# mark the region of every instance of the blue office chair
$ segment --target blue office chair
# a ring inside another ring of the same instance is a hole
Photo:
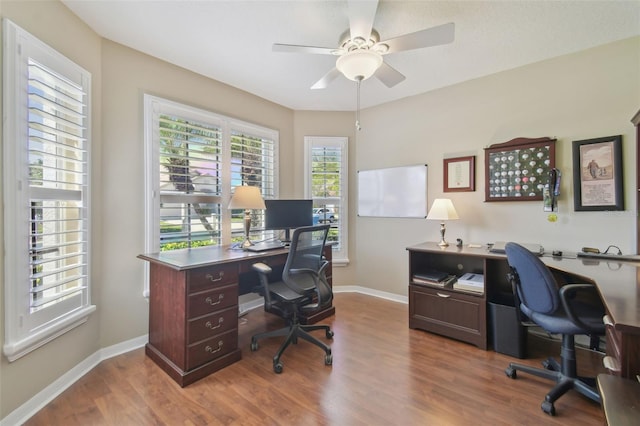
[[[550,415],[555,415],[554,402],[569,390],[574,389],[596,402],[602,403],[594,379],[578,377],[575,353],[575,335],[602,335],[606,332],[603,321],[604,307],[595,286],[591,284],[568,284],[559,286],[550,270],[538,257],[521,245],[509,241],[505,248],[507,258],[511,271],[508,275],[513,287],[517,310],[521,320],[524,320],[523,315],[549,333],[562,335],[561,363],[551,358],[542,363],[545,368],[538,368],[511,362],[505,372],[508,377],[516,379],[516,371],[522,371],[543,378],[553,380],[557,383],[546,396],[541,407],[544,412]]]
[[[302,227],[294,230],[288,256],[282,274],[282,280],[275,282],[269,282],[269,275],[273,270],[263,263],[255,263],[252,268],[258,272],[261,285],[259,293],[263,295],[265,311],[277,314],[286,319],[287,327],[254,335],[251,340],[251,351],[257,351],[259,339],[280,336],[287,336],[273,358],[273,368],[276,373],[282,373],[283,367],[280,358],[287,347],[292,343],[297,344],[299,337],[325,350],[325,365],[332,365],[332,354],[329,346],[308,333],[315,330],[324,330],[327,339],[331,339],[334,334],[328,325],[304,325],[300,323],[299,316],[321,310],[328,307],[334,296],[325,276],[325,269],[330,263],[322,256],[330,225],[325,225]]]

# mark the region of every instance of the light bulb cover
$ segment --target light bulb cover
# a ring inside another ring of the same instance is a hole
[[[370,50],[362,50],[358,49],[349,52],[339,57],[336,62],[336,68],[347,78],[354,81],[365,80],[372,76],[382,64],[383,60],[382,56],[378,53]]]

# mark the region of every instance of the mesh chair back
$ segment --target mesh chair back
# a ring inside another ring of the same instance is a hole
[[[532,311],[543,314],[553,314],[560,306],[560,302],[557,283],[548,267],[534,254],[526,248],[516,243],[510,242],[506,244],[505,249],[509,265],[516,270],[518,278],[516,287],[519,299],[522,304]]]
[[[301,294],[313,291],[317,294],[319,306],[325,305],[332,300],[332,291],[326,280],[325,271],[328,261],[322,257],[330,225],[323,225],[303,227],[295,229],[292,238],[288,257],[283,270],[282,281],[293,290]]]

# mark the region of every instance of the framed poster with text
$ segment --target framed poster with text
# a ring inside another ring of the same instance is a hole
[[[443,183],[444,181],[443,192],[470,192],[475,191],[475,156],[468,156],[464,157],[450,158],[443,160],[443,168],[444,172]]]
[[[574,191],[574,211],[593,211],[624,210],[622,171],[622,135],[585,140],[573,141],[573,169]]]

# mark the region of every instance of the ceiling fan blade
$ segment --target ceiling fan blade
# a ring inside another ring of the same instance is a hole
[[[348,5],[348,11],[350,27],[350,32],[351,40],[360,37],[366,41],[369,41],[378,4],[378,0],[349,0]]]
[[[305,53],[316,54],[324,54],[331,55],[337,49],[332,48],[309,46],[296,45],[286,44],[282,44],[274,43],[272,47],[272,51],[277,52]]]
[[[327,87],[332,81],[340,75],[340,71],[338,71],[335,67],[327,73],[310,88],[313,89],[323,89]]]
[[[446,44],[453,42],[454,38],[455,27],[454,23],[449,23],[408,34],[380,42],[386,44],[390,49],[385,53],[391,53]]]
[[[385,85],[390,88],[396,85],[406,79],[406,77],[398,71],[389,65],[387,63],[383,62],[379,69],[376,71],[375,76]]]

